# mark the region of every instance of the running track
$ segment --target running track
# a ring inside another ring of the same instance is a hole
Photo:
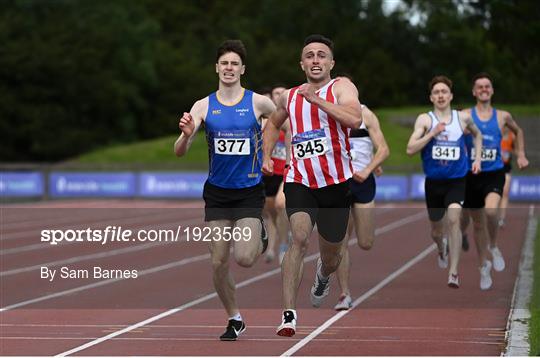
[[[500,355],[504,345],[506,323],[526,229],[529,207],[514,207],[509,212],[505,229],[500,232],[500,245],[508,266],[503,273],[493,273],[494,283],[492,290],[482,292],[478,287],[479,276],[475,249],[463,254],[460,267],[461,289],[453,290],[446,287],[447,272],[437,267],[435,249],[430,240],[425,208],[420,204],[413,206],[393,205],[376,209],[377,236],[374,248],[369,252],[362,251],[355,245],[351,247],[351,289],[356,308],[347,312],[336,313],[332,308],[339,294],[335,280],[328,298],[320,309],[310,308],[308,293],[314,276],[317,242],[313,236],[306,259],[304,279],[299,291],[297,335],[293,338],[275,336],[275,329],[280,321],[281,278],[278,264],[265,264],[262,259],[252,269],[233,268],[239,302],[248,329],[237,342],[220,342],[217,338],[223,331],[227,318],[213,290],[207,244],[182,241],[168,244],[138,243],[104,245],[69,243],[54,246],[39,242],[39,231],[45,228],[80,228],[114,225],[132,229],[194,227],[202,224],[202,202],[120,201],[58,202],[5,206],[1,209],[0,272],[1,287],[0,318],[0,355],[68,355],[115,356],[119,355],[202,356],[357,355]],[[95,266],[138,270],[139,278],[122,280],[68,279],[50,282],[40,278],[39,266],[85,268]]]

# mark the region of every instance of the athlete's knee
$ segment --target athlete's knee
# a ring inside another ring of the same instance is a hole
[[[375,240],[358,240],[358,244],[361,249],[366,250],[366,251],[371,249],[373,246],[373,241]]]
[[[212,257],[212,267],[214,272],[220,272],[227,269],[228,267],[228,258],[224,257]]]
[[[485,213],[488,220],[494,220],[498,218],[498,208],[487,208],[486,206],[485,211]]]
[[[247,252],[235,252],[235,260],[236,262],[239,266],[248,268],[252,266],[255,262],[256,260],[256,256],[252,255]]]

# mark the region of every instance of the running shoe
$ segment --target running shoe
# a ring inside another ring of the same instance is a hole
[[[448,246],[448,242],[447,238],[443,238],[442,241],[443,245],[442,251],[438,253],[438,266],[442,269],[446,269],[448,266],[448,254],[449,250]]]
[[[330,277],[323,279],[321,278],[322,274],[321,272],[322,268],[322,261],[319,256],[317,263],[317,268],[314,283],[312,287],[310,296],[311,302],[314,307],[320,307],[320,306],[324,299],[329,293],[330,283]]]
[[[277,335],[286,337],[290,337],[294,336],[296,328],[296,318],[294,312],[290,310],[285,310],[283,313],[282,322],[281,324],[276,331]]]
[[[457,274],[450,274],[448,280],[448,286],[451,288],[459,288],[459,275]]]
[[[505,268],[505,261],[503,257],[501,252],[498,247],[493,247],[489,249],[491,253],[493,261],[493,267],[495,271],[500,272],[504,270]]]
[[[492,265],[491,261],[487,260],[486,260],[480,269],[480,289],[483,290],[488,290],[492,285],[491,271]]]
[[[462,250],[466,252],[469,250],[469,243],[467,234],[462,234]]]
[[[499,219],[498,224],[499,228],[503,228],[505,224],[505,223],[504,219]]]
[[[350,295],[348,294],[342,294],[339,298],[338,303],[335,305],[334,309],[337,311],[348,310],[351,308],[352,308],[352,299]]]
[[[226,331],[220,336],[220,340],[223,341],[236,341],[237,339],[240,335],[242,333],[246,330],[246,326],[244,322],[232,319],[230,319],[226,328]]]

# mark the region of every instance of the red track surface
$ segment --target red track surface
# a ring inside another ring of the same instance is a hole
[[[80,228],[85,223],[111,221],[135,229],[150,226],[168,228],[175,225],[194,226],[201,225],[201,203],[95,201],[42,203],[37,205],[19,205],[23,210],[14,211],[12,206],[2,210],[1,307],[7,309],[0,313],[0,355],[54,355],[63,353],[123,329],[127,332],[75,351],[73,355],[190,355],[267,355],[280,355],[286,352],[296,355],[499,355],[504,345],[505,327],[526,227],[528,208],[514,208],[509,211],[506,228],[500,232],[500,245],[507,263],[506,271],[499,273],[493,272],[494,284],[490,291],[480,291],[475,248],[463,254],[460,266],[461,288],[455,291],[446,287],[447,272],[437,267],[435,251],[431,251],[383,286],[380,283],[431,246],[425,209],[420,204],[414,209],[403,206],[377,210],[377,228],[387,227],[376,239],[375,247],[368,253],[351,246],[351,289],[354,299],[365,295],[361,303],[311,339],[303,339],[337,314],[332,309],[339,294],[336,281],[322,309],[310,308],[308,294],[312,282],[317,244],[313,237],[298,298],[298,330],[294,339],[275,336],[275,329],[280,322],[281,278],[277,264],[258,263],[251,269],[233,268],[236,282],[242,285],[237,291],[240,307],[249,329],[237,342],[220,342],[217,338],[223,331],[227,317],[213,291],[206,243],[181,242],[147,247],[114,255],[114,251],[146,243],[103,245],[73,243],[54,246],[39,242],[40,229],[67,227],[66,218]],[[111,254],[53,267],[89,268],[93,266],[136,269],[142,274],[136,279],[108,282],[91,279],[56,280],[51,282],[40,278],[39,268],[23,268],[54,261],[66,262],[69,258],[104,253]],[[136,220],[132,211],[94,209],[85,215],[75,214],[80,207],[146,208]],[[164,317],[132,329],[125,329],[176,307],[180,308]],[[51,299],[50,294],[74,290]],[[101,281],[102,286],[81,288]],[[5,273],[15,269],[23,272]],[[410,217],[409,222],[399,220]]]

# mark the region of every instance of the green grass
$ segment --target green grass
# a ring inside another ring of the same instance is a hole
[[[178,136],[170,136],[124,145],[118,145],[97,149],[72,160],[70,163],[91,164],[123,164],[130,163],[134,165],[149,165],[147,164],[162,165],[169,168],[173,166],[178,170],[206,170],[208,159],[206,142],[204,132],[199,132],[196,137],[189,151],[184,157],[180,158],[176,157],[173,151],[174,143]]]
[[[176,136],[169,136],[156,139],[123,145],[118,145],[97,149],[67,162],[72,165],[88,165],[105,166],[110,165],[132,167],[137,166],[163,168],[174,170],[207,170],[208,162],[207,147],[205,141],[204,133],[199,132],[195,141],[187,154],[181,158],[177,158],[173,152],[173,146]],[[428,111],[432,108],[427,104],[423,106],[396,108],[372,108],[380,120],[382,129],[391,151],[390,156],[384,164],[385,173],[409,173],[421,170],[421,162],[419,154],[410,157],[405,153],[406,145],[412,131],[412,124],[419,113]],[[513,105],[505,106],[500,107],[508,110],[518,118],[522,116],[526,118],[540,117],[540,105],[530,106]],[[409,118],[409,124],[402,124],[407,121],[395,120],[401,118]],[[470,105],[454,106],[460,108],[470,107]]]
[[[530,356],[540,356],[540,230],[537,229],[536,238],[534,246],[534,262],[533,269],[534,277],[533,282],[532,295],[529,307],[531,315],[529,330]]]

